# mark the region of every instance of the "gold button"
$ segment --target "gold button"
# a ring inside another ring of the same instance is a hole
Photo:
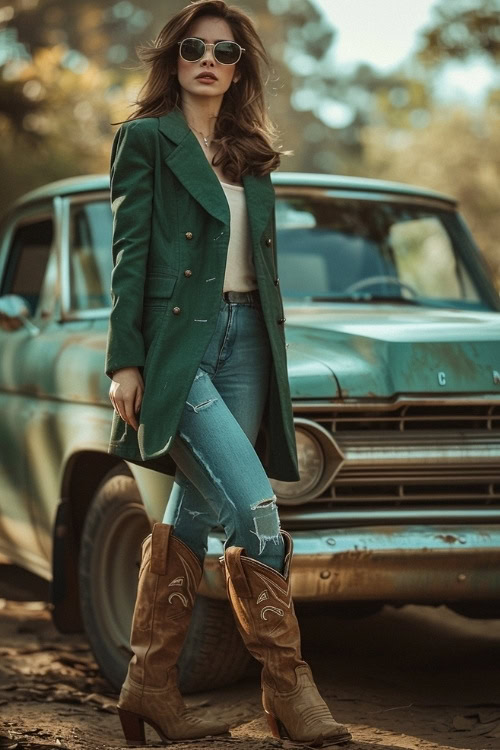
[[[265,243],[267,247],[268,245],[268,247],[272,245],[272,239],[268,237],[267,239],[266,237]]]
[[[186,269],[184,272],[184,276],[188,278],[192,276],[192,271],[190,269]]]
[[[176,306],[172,309],[172,313],[175,315],[179,315],[181,312],[181,308],[177,306]]]
[[[185,233],[185,237],[186,239],[191,240],[193,237],[193,233],[189,231]]]

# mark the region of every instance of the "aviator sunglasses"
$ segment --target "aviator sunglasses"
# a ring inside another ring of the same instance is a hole
[[[212,53],[216,61],[224,65],[231,65],[237,63],[245,50],[237,43],[233,41],[219,41],[215,43],[206,43],[201,39],[193,37],[194,38],[188,38],[176,43],[179,45],[180,56],[186,61],[191,62],[195,62],[201,59],[205,54],[207,47],[213,47]]]

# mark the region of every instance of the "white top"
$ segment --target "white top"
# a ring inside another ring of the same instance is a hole
[[[220,181],[228,202],[230,211],[230,232],[226,268],[224,280],[223,291],[235,291],[244,292],[253,290],[257,288],[257,283],[255,273],[244,189],[242,186],[233,185]]]

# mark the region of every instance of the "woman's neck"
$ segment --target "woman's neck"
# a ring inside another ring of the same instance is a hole
[[[189,127],[204,137],[211,139],[215,129],[215,125],[220,107],[221,102],[217,97],[217,101],[207,100],[205,98],[203,102],[193,100],[191,97],[187,97],[182,103],[182,110]]]

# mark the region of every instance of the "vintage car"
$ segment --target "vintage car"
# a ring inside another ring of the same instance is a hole
[[[385,604],[444,604],[468,616],[500,616],[500,302],[489,273],[452,198],[405,184],[318,174],[274,173],[280,276],[285,304],[289,370],[300,465],[300,482],[275,484],[283,527],[292,533],[296,549],[291,580],[296,602],[328,603],[334,613],[372,613]],[[112,218],[107,175],[89,175],[57,181],[30,192],[10,206],[0,225],[0,402],[1,406],[0,551],[13,562],[51,581],[52,616],[62,632],[85,630],[104,674],[116,688],[122,681],[130,654],[128,641],[141,542],[154,520],[161,520],[172,479],[107,453],[112,411],[108,395],[110,382],[103,372],[110,290]],[[219,559],[223,549],[223,534],[214,529],[191,627],[179,665],[184,692],[227,683],[244,674],[249,658],[237,633],[225,595]]]

